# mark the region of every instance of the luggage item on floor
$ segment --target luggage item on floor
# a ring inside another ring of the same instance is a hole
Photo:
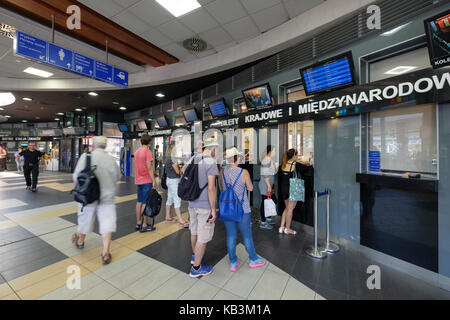
[[[85,206],[99,200],[100,196],[100,189],[98,180],[94,173],[95,168],[91,169],[91,153],[87,151],[86,158],[86,165],[85,169],[78,174],[77,178],[77,182],[75,188],[70,192],[74,194],[74,200],[82,204],[81,212]]]
[[[242,196],[242,201],[240,201],[237,195],[234,190],[235,186],[242,174],[243,170],[243,168],[237,177],[233,185],[228,184],[225,178],[224,171],[222,171],[223,179],[227,188],[224,191],[220,193],[219,200],[219,220],[224,221],[228,221],[241,222],[244,212],[243,205],[246,188],[244,188]]]
[[[155,218],[160,212],[162,204],[162,198],[160,194],[154,189],[152,189],[148,198],[147,204],[146,205],[142,216],[141,225],[143,225],[143,220],[145,215],[146,217],[152,218],[152,222],[149,228],[153,231],[155,229],[154,226]]]

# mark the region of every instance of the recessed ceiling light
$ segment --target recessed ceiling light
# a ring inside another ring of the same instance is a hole
[[[157,92],[156,97],[162,98],[166,96],[162,93],[158,93]]]
[[[0,93],[0,106],[4,106],[9,105],[15,102],[16,100],[15,96],[10,92],[3,92],[5,93]]]
[[[120,103],[118,102],[113,102],[114,105],[118,105]]]
[[[0,107],[0,111],[5,111],[3,110],[5,109]]]
[[[26,101],[30,101],[34,100],[31,98],[25,97],[23,98],[22,99],[22,100]]]
[[[22,120],[22,122],[27,123],[25,122],[29,122],[26,120]]]
[[[54,75],[54,74],[46,71],[31,67],[27,67],[23,72],[27,73],[41,77],[47,78]]]
[[[410,71],[417,68],[418,67],[412,66],[398,66],[384,73],[386,74],[395,75],[399,75]]]
[[[11,116],[9,115],[5,115],[6,118],[11,118]]]
[[[123,106],[119,108],[121,109],[119,110],[127,110],[127,108]]]
[[[380,35],[382,36],[390,36],[394,34],[402,29],[407,26],[410,22],[407,23],[402,25],[385,32]]]
[[[98,93],[94,92],[89,92],[88,94],[91,96],[98,96]]]
[[[55,114],[59,115],[64,115],[64,113],[60,112]]]
[[[35,117],[35,119],[39,120],[41,118],[39,117]]]
[[[55,121],[60,121],[60,119],[58,118],[54,118]]]
[[[75,111],[80,112],[84,111],[80,108],[76,108]]]
[[[192,11],[202,6],[196,1],[198,0],[156,0],[157,2],[176,17],[178,17],[182,15]]]

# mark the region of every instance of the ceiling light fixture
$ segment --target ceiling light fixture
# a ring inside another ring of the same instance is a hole
[[[98,96],[98,93],[94,92],[89,92],[88,94],[91,96]]]
[[[387,74],[394,75],[398,75],[409,72],[410,71],[417,68],[418,67],[412,66],[398,66],[384,73]]]
[[[55,121],[60,121],[60,119],[58,118],[54,118]]]
[[[59,112],[55,114],[59,115],[63,115],[65,114],[61,112]]]
[[[113,103],[114,105],[118,105],[120,103],[115,101]]]
[[[23,123],[29,122],[26,120],[22,120]]]
[[[9,25],[5,24],[0,24],[0,35],[2,35],[11,39],[14,39],[14,37],[16,30],[15,28]]]
[[[157,2],[172,14],[176,17],[178,17],[185,14],[190,12],[200,7],[202,7],[201,6],[197,0],[156,0]]]
[[[6,118],[11,118],[11,116],[9,115],[5,115]]]
[[[410,22],[407,23],[402,25],[385,32],[380,35],[382,36],[390,36],[396,33],[408,25]]]
[[[0,93],[0,106],[4,106],[9,105],[15,102],[16,100],[15,96],[10,92],[2,92],[4,93]]]
[[[122,106],[121,108],[120,106],[120,110],[127,110],[127,108]]]
[[[30,101],[34,100],[31,98],[25,97],[23,98],[22,99],[22,100],[26,101]]]
[[[41,77],[46,78],[53,76],[53,73],[48,72],[46,71],[31,67],[27,67],[23,72],[27,73]]]
[[[80,112],[84,111],[80,108],[76,108],[75,111]]]
[[[160,98],[164,98],[166,96],[162,93],[158,93],[157,92],[156,97]]]

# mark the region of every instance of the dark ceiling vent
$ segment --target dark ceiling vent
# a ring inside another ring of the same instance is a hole
[[[182,44],[184,48],[194,54],[197,54],[204,51],[208,49],[208,44],[203,40],[198,37],[194,37],[184,40]]]

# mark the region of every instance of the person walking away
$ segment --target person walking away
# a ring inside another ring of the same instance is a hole
[[[20,161],[21,156],[24,160],[23,170],[26,182],[26,189],[36,193],[37,190],[38,179],[39,171],[39,161],[42,161],[44,166],[44,171],[46,168],[45,159],[44,161],[43,153],[35,149],[35,142],[28,142],[28,150],[23,150],[16,156],[16,160]]]
[[[252,236],[251,217],[251,210],[249,200],[247,196],[247,191],[253,191],[253,184],[249,172],[243,169],[238,166],[243,154],[239,152],[237,148],[234,147],[225,151],[228,166],[221,171],[219,177],[219,186],[221,193],[227,185],[233,186],[233,190],[241,202],[243,201],[244,213],[241,222],[229,221],[224,221],[227,236],[227,247],[230,263],[230,271],[235,272],[239,264],[238,258],[236,254],[237,228],[240,230],[244,245],[249,256],[249,264],[250,268],[257,268],[265,265],[266,261],[257,255],[255,250]]]
[[[105,150],[107,143],[107,138],[102,136],[93,137],[93,143],[91,157],[91,167],[100,185],[100,196],[99,200],[87,205],[82,210],[82,204],[78,204],[78,228],[77,233],[72,236],[72,242],[80,249],[84,248],[86,235],[93,232],[96,216],[99,223],[99,231],[102,237],[103,247],[101,258],[104,265],[110,263],[112,258],[110,250],[111,246],[112,233],[116,232],[117,224],[117,218],[116,207],[114,201],[117,181],[121,178],[120,170],[114,157],[110,156]],[[73,174],[73,181],[76,183],[79,173],[85,169],[88,153],[85,153],[81,155]]]
[[[198,164],[198,179],[199,187],[204,189],[195,201],[189,201],[188,206],[191,237],[191,244],[193,252],[191,263],[190,277],[197,277],[209,275],[214,267],[202,264],[202,260],[206,250],[207,243],[212,240],[214,233],[215,221],[217,216],[216,209],[216,200],[217,196],[216,177],[219,173],[216,161],[214,158],[219,144],[213,139],[207,139],[204,143],[201,155],[192,157],[188,164],[193,161]]]
[[[182,217],[181,212],[181,200],[178,194],[178,186],[180,182],[181,172],[180,168],[177,164],[173,162],[175,155],[173,151],[174,149],[174,144],[168,146],[166,153],[167,158],[165,164],[165,169],[167,177],[167,183],[168,193],[166,205],[166,215],[165,222],[175,222],[175,219],[171,218],[170,213],[172,204],[173,206],[179,222],[178,225],[182,227],[188,227],[189,223],[185,222]]]
[[[0,145],[0,167],[2,171],[6,171],[7,169],[6,163],[7,159],[7,152],[5,148],[1,143]]]
[[[19,172],[23,172],[23,156],[19,156],[19,155],[23,150],[20,146],[18,149],[14,154],[17,170]]]
[[[266,151],[266,155],[262,161],[261,164],[259,187],[260,192],[262,201],[260,207],[260,217],[261,219],[260,228],[267,229],[272,229],[275,222],[272,217],[266,218],[265,213],[264,201],[270,196],[276,205],[277,201],[274,188],[275,176],[278,173],[279,163],[272,160],[276,155],[276,150],[272,145],[268,145]]]
[[[298,162],[298,155],[296,149],[290,149],[284,153],[281,171],[281,191],[282,197],[285,203],[285,209],[283,212],[279,232],[280,233],[290,234],[294,235],[298,233],[290,228],[292,222],[293,212],[297,204],[297,201],[289,201],[290,180],[293,176],[294,170],[299,171]]]
[[[151,190],[156,188],[156,184],[153,165],[153,155],[149,147],[152,138],[147,134],[144,134],[141,138],[141,147],[134,153],[135,169],[135,183],[137,186],[137,193],[136,216],[137,220],[136,229],[142,232],[146,232],[153,231],[152,227],[147,224],[147,217],[142,215],[147,203]]]

